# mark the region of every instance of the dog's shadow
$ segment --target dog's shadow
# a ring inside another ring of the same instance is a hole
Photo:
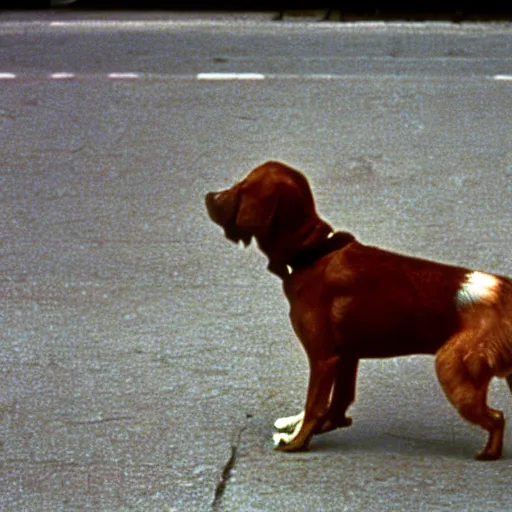
[[[464,435],[451,439],[446,435],[442,439],[426,432],[422,432],[420,427],[415,431],[408,428],[406,433],[397,433],[396,430],[384,429],[378,431],[374,428],[366,428],[362,425],[362,428],[352,427],[348,429],[333,432],[313,437],[310,447],[310,452],[316,454],[323,453],[352,455],[361,454],[373,454],[390,456],[405,455],[413,457],[440,457],[458,460],[472,460],[485,443],[486,435]],[[503,457],[508,459],[511,455],[504,451]]]

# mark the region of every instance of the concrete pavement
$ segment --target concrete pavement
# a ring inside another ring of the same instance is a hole
[[[380,27],[369,29],[299,26],[275,29],[266,24],[167,26],[61,28],[43,25],[0,24],[0,72],[15,75],[0,81],[0,132],[3,162],[0,171],[0,283],[2,336],[0,355],[0,506],[3,510],[392,510],[508,510],[512,440],[507,427],[505,459],[488,465],[471,459],[485,436],[461,420],[442,395],[429,357],[362,362],[352,428],[315,439],[311,453],[282,455],[271,450],[272,421],[302,409],[307,377],[306,361],[288,325],[287,306],[277,279],[265,271],[266,260],[252,247],[244,251],[227,242],[205,214],[203,193],[226,186],[266,159],[281,159],[304,171],[311,179],[319,210],[335,227],[353,231],[362,241],[399,251],[510,275],[512,85],[509,53],[512,38],[504,27]],[[198,72],[259,72],[265,79],[197,80]],[[511,397],[503,381],[492,384],[491,403],[511,415]],[[109,78],[111,73],[137,73],[137,77]],[[56,71],[73,73],[69,79],[51,77]]]

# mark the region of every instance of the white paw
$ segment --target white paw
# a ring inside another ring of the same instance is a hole
[[[282,418],[276,421],[275,425],[278,429],[277,424],[283,425],[289,429],[287,432],[278,432],[273,435],[273,442],[275,447],[276,447],[291,443],[299,433],[303,424],[304,414],[303,412],[298,415],[292,417],[286,418]],[[289,420],[292,419],[293,421],[286,422],[285,420]]]
[[[292,436],[288,434],[284,433],[275,433],[273,436],[273,441],[274,447],[277,447],[290,443]]]
[[[278,431],[282,432],[291,433],[295,431],[297,425],[302,423],[304,416],[304,410],[302,412],[294,416],[280,418],[275,421],[274,426]]]

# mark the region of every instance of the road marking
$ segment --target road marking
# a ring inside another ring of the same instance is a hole
[[[265,75],[258,73],[198,73],[195,77],[199,80],[261,80],[265,79]]]
[[[361,78],[357,75],[347,74],[330,74],[312,73],[300,74],[270,73],[266,74],[260,73],[206,72],[198,73],[194,75],[183,74],[171,75],[154,75],[150,73],[120,72],[114,72],[102,75],[93,73],[92,76],[106,77],[115,80],[131,80],[145,78],[166,77],[170,79],[187,80],[191,79],[204,80],[248,80],[298,80],[335,80],[357,78]],[[82,76],[69,72],[58,72],[45,75],[46,77],[55,80],[70,80]],[[42,78],[36,74],[18,74],[7,72],[0,72],[0,80],[6,80],[21,79],[25,77]],[[512,82],[512,74],[498,74],[494,75],[485,75],[476,78],[482,79],[500,81],[508,81]],[[415,75],[401,75],[400,78],[407,77],[415,77]],[[91,75],[84,73],[83,78]]]
[[[135,79],[139,78],[140,75],[137,73],[110,73],[109,75],[108,73],[108,78],[113,79]]]
[[[146,21],[142,20],[141,21],[133,20],[101,20],[80,20],[58,21],[52,21],[47,26],[51,28],[59,27],[72,28],[81,28],[88,29],[97,28],[104,29],[109,28],[120,29],[124,28],[125,29],[142,28],[144,29],[161,27],[166,28],[170,26],[174,22],[163,20]]]
[[[72,73],[61,72],[59,73],[54,73],[50,75],[50,78],[57,80],[62,79],[71,79],[75,78],[75,75]]]

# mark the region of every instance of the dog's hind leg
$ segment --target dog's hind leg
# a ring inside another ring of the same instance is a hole
[[[436,360],[436,371],[442,387],[447,397],[464,419],[472,423],[478,425],[489,433],[488,441],[483,450],[476,455],[477,460],[495,460],[502,456],[504,429],[504,417],[502,412],[488,407],[487,402],[487,393],[490,380],[494,376],[484,356],[467,351],[467,346],[475,346],[474,340],[469,340],[466,332],[466,341],[458,339],[450,341],[438,352]]]
[[[506,377],[507,383],[511,392],[512,392],[512,374]]]

